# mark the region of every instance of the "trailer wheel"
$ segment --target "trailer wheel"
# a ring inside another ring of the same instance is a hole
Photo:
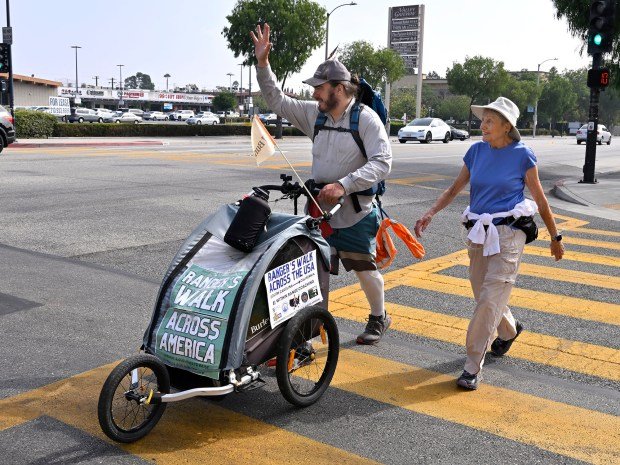
[[[166,403],[149,403],[153,393],[168,393],[170,389],[170,379],[165,365],[156,356],[145,354],[138,354],[125,360],[115,367],[106,380],[101,391],[98,404],[98,419],[103,432],[110,438],[118,442],[130,443],[142,438],[150,432],[160,419],[166,408]]]
[[[317,306],[310,306],[302,310],[290,320],[279,339],[276,363],[276,373],[279,388],[285,399],[296,406],[305,407],[317,402],[329,385],[336,369],[339,351],[339,336],[336,323],[332,315],[326,310]]]

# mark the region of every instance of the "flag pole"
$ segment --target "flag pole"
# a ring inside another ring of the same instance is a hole
[[[274,144],[275,146],[286,161],[298,179],[311,200],[322,213],[324,216],[328,212],[323,211],[319,204],[309,191],[307,187],[304,182],[299,175],[278,145],[274,140]]]

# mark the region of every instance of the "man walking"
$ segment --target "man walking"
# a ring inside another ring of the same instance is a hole
[[[343,207],[330,222],[333,232],[326,238],[332,249],[332,254],[340,260],[347,271],[354,271],[368,300],[371,312],[365,331],[356,338],[359,344],[377,344],[392,322],[384,308],[384,281],[375,264],[375,237],[380,223],[376,205],[372,202],[375,196],[360,194],[387,177],[391,169],[392,155],[386,130],[378,115],[368,107],[360,107],[358,129],[364,152],[354,138],[350,123],[352,111],[356,111],[357,77],[351,75],[344,65],[335,59],[324,61],[312,77],[302,82],[314,87],[313,97],[316,102],[302,101],[288,97],[278,88],[275,77],[269,65],[269,55],[272,45],[269,40],[270,26],[266,24],[249,33],[254,43],[257,62],[257,79],[263,95],[271,110],[284,117],[313,140],[312,176],[317,184],[323,185],[317,199],[323,210],[335,205],[341,196],[345,196]],[[322,123],[317,125],[320,114]]]

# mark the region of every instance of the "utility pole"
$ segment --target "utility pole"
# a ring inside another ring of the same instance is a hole
[[[114,84],[115,78],[113,77],[109,79],[109,82],[111,83],[111,87],[113,91],[114,89]]]
[[[93,78],[95,81],[95,87],[98,87],[98,82],[99,76],[94,76]]]
[[[9,102],[10,112],[14,117],[14,87],[13,80],[12,57],[12,29],[10,23],[10,1],[6,0],[6,7],[7,25],[6,29],[11,36],[11,40],[7,43],[8,47],[9,63],[8,77],[9,79],[8,87],[9,85]]]

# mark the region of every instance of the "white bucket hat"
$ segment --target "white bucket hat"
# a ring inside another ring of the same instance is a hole
[[[471,108],[472,113],[478,118],[482,120],[484,110],[487,109],[493,110],[499,113],[505,117],[511,125],[512,127],[508,134],[514,141],[520,141],[521,137],[519,132],[516,127],[516,123],[520,113],[518,107],[510,100],[504,97],[498,97],[495,101],[487,105],[482,106],[476,105],[472,105]]]

